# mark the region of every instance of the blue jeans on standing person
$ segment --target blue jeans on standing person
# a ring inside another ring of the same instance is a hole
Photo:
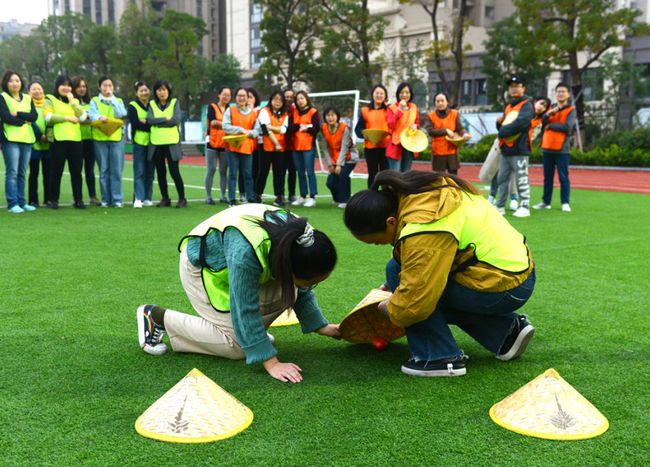
[[[560,183],[560,188],[561,204],[570,204],[570,193],[569,166],[570,154],[566,153],[554,153],[546,151],[542,151],[543,170],[544,174],[543,197],[543,201],[546,205],[550,205],[552,200],[555,168],[557,167],[558,176]]]
[[[240,169],[243,175],[247,200],[253,203],[254,195],[254,191],[252,175],[252,155],[235,152],[228,150],[226,150],[229,171],[228,178],[228,193],[230,202],[236,200],[236,189],[238,180],[238,176]]]
[[[3,142],[2,147],[5,165],[5,193],[7,201],[7,208],[10,209],[16,206],[23,207],[26,203],[25,197],[26,175],[31,155],[32,145],[27,143]]]
[[[122,176],[124,165],[124,146],[122,141],[115,142],[109,141],[94,141],[95,154],[100,170],[100,180],[101,202],[110,205],[115,205],[123,202],[122,180]]]
[[[333,200],[337,203],[347,203],[351,195],[351,184],[350,175],[357,163],[349,163],[342,166],[339,175],[333,174],[329,174],[327,178],[326,184],[332,194]]]
[[[536,279],[534,269],[528,278],[516,288],[502,292],[483,292],[474,290],[461,285],[449,278],[447,285],[433,313],[426,319],[405,328],[409,350],[416,361],[431,361],[451,359],[461,356],[463,352],[458,346],[449,328],[449,324],[455,324],[491,352],[497,354],[515,325],[517,316],[514,311],[522,307],[532,295]],[[386,284],[392,292],[398,287],[401,266],[395,259],[391,259],[386,266]]]
[[[388,169],[400,172],[405,172],[411,170],[413,160],[414,156],[412,152],[402,148],[402,152],[401,159],[397,160],[389,158],[387,158],[388,165]]]
[[[307,178],[309,183],[309,194],[313,197],[318,194],[314,167],[315,159],[315,150],[313,149],[306,151],[294,151],[293,154],[294,165],[295,165],[298,177],[300,193],[303,198],[308,195]]]
[[[155,168],[153,158],[149,161],[148,156],[148,147],[133,143],[133,161],[134,183],[134,192],[135,200],[146,201],[152,201],[152,194]]]

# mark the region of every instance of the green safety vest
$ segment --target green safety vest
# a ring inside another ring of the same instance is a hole
[[[19,126],[11,125],[3,123],[3,129],[5,137],[9,142],[32,144],[36,141],[31,122],[26,122]],[[4,99],[10,112],[20,112],[27,113],[31,112],[31,106],[32,98],[27,94],[22,94],[21,102],[16,100],[6,92],[2,92],[2,96]]]
[[[463,192],[463,202],[458,208],[446,217],[430,223],[407,223],[402,229],[399,235],[400,241],[410,236],[424,233],[439,232],[447,232],[453,235],[458,243],[458,249],[462,251],[473,246],[475,257],[471,263],[460,265],[465,268],[477,262],[487,263],[499,269],[513,273],[520,273],[526,271],[530,267],[528,249],[525,242],[525,237],[511,226],[483,197]]]
[[[150,142],[150,133],[145,131],[132,129],[133,137],[133,142],[139,145],[144,146],[148,146]],[[147,110],[144,109],[134,101],[131,101],[129,105],[135,109],[139,120],[147,120]]]
[[[67,121],[53,124],[54,139],[57,141],[68,141],[81,142],[81,125],[78,123],[74,123]],[[62,116],[77,117],[71,104],[64,102],[52,95],[47,95],[47,97],[50,101],[52,103],[54,114]]]
[[[116,130],[109,136],[108,136],[98,129],[94,127],[92,133],[93,140],[98,141],[102,141],[118,142],[122,140],[122,126],[121,126]],[[109,118],[110,119],[116,119],[113,107],[109,104],[103,103],[99,97],[95,96],[92,100],[94,101],[100,114],[101,115]],[[123,101],[119,98],[115,98],[120,102]]]
[[[91,124],[90,126],[90,122],[88,119],[87,123],[81,123],[81,132],[82,140],[86,141],[87,140],[92,140],[93,138],[93,132]],[[88,113],[90,105],[89,103],[87,104],[80,104],[80,107],[87,113]]]
[[[36,122],[35,122],[38,128],[41,135],[45,135],[47,130],[42,107],[35,107],[38,115]],[[45,151],[49,150],[50,146],[50,142],[41,142],[40,140],[35,142],[32,146],[34,150],[41,151]]]
[[[150,139],[151,144],[156,145],[170,145],[180,143],[180,133],[178,125],[174,125],[173,127],[167,127],[151,126]],[[173,117],[176,100],[177,99],[173,98],[169,101],[169,104],[164,111],[160,110],[156,101],[151,101],[150,104],[154,118],[160,118]]]
[[[189,238],[201,238],[201,249],[200,258],[203,258],[205,245],[204,240],[213,230],[223,233],[230,227],[238,229],[248,241],[253,249],[262,268],[259,284],[264,284],[272,280],[269,258],[271,243],[267,232],[253,221],[263,218],[266,212],[279,210],[279,208],[257,204],[249,204],[235,207],[225,210],[209,218],[197,226],[186,236],[182,238],[179,244],[179,251],[181,251]],[[222,312],[230,312],[229,276],[227,267],[217,272],[202,263],[202,278],[204,287],[211,304],[215,310]]]

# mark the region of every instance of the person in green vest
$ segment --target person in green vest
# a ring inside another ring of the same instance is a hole
[[[112,79],[104,75],[98,80],[99,95],[92,98],[88,114],[91,121],[103,123],[118,122],[120,125],[107,131],[98,127],[94,127],[92,133],[95,151],[100,170],[100,183],[101,207],[112,206],[119,208],[123,207],[123,198],[122,175],[124,167],[124,143],[123,138],[122,119],[127,113],[122,99],[115,96]]]
[[[182,158],[180,138],[180,131],[181,115],[180,106],[177,99],[172,97],[172,86],[164,80],[159,80],[153,86],[154,100],[150,102],[147,118],[147,122],[151,125],[150,134],[150,142],[148,154],[149,158],[153,159],[156,169],[158,184],[163,198],[156,207],[171,207],[171,202],[168,191],[165,162],[166,161],[177,191],[179,199],[176,208],[187,208],[187,201],[185,197],[184,184],[180,171],[179,163]]]
[[[136,94],[136,99],[130,102],[127,110],[130,124],[133,147],[134,196],[133,208],[139,208],[152,206],[152,196],[154,176],[154,165],[153,160],[148,157],[148,150],[150,139],[150,126],[147,122],[147,114],[149,109],[150,91],[149,86],[145,83],[141,81],[137,81],[134,86]]]
[[[31,156],[29,164],[28,199],[29,205],[39,208],[38,182],[39,174],[42,166],[43,194],[43,202],[45,205],[50,198],[49,192],[50,164],[50,142],[48,138],[48,133],[51,133],[51,128],[46,127],[43,111],[45,98],[44,87],[40,81],[34,80],[28,86],[28,91],[38,115],[37,121],[32,124],[36,140],[32,147]]]
[[[378,173],[372,188],[355,194],[347,204],[344,215],[345,224],[355,237],[364,243],[393,245],[393,258],[388,262],[384,287],[392,292],[392,296],[378,306],[393,323],[405,329],[411,358],[400,367],[403,373],[415,376],[460,376],[466,373],[464,353],[458,346],[449,328],[450,323],[458,326],[502,361],[513,360],[524,352],[535,330],[525,315],[514,313],[530,299],[535,283],[534,264],[526,241],[470,183],[450,174],[410,171],[403,174],[389,170]]]
[[[32,125],[37,119],[37,112],[31,98],[28,94],[23,93],[23,82],[21,76],[13,70],[7,70],[3,75],[1,85],[2,91],[0,99],[0,119],[2,123],[2,149],[5,165],[5,193],[8,211],[16,214],[28,211],[35,211],[35,207],[28,204],[25,199],[25,190],[27,169],[31,155],[32,144],[36,141]]]
[[[88,117],[85,121],[80,121],[82,138],[82,152],[83,170],[89,195],[89,204],[99,206],[100,202],[96,193],[96,183],[94,169],[96,160],[92,132],[91,121]],[[87,113],[90,107],[91,97],[89,88],[85,79],[80,76],[71,77],[71,82],[73,90],[73,95],[79,100],[81,108]]]
[[[231,359],[246,359],[247,364],[261,364],[272,377],[284,382],[299,383],[302,379],[301,368],[294,363],[280,361],[273,345],[274,340],[265,329],[288,308],[293,308],[305,334],[312,332],[335,338],[340,338],[338,325],[329,324],[319,307],[312,289],[330,276],[337,259],[335,247],[325,233],[312,228],[305,218],[299,218],[276,207],[259,204],[248,204],[229,208],[203,221],[180,240],[180,279],[187,296],[199,316],[191,315],[153,305],[141,305],[137,311],[139,343],[145,352],[158,356],[166,352],[168,346],[161,341],[167,333],[174,351],[206,354]]]

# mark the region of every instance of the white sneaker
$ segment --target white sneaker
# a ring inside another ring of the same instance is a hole
[[[108,207],[108,203],[106,202],[101,202],[100,206],[103,207]]]
[[[303,205],[305,202],[305,198],[303,197],[299,197],[291,203],[291,205],[296,206]]]
[[[498,212],[498,213],[504,216],[506,215],[506,211],[504,207],[498,207],[496,208]]]
[[[519,207],[513,214],[513,216],[522,218],[525,217],[529,217],[530,215],[530,210],[527,208],[523,207]]]
[[[345,209],[347,205],[347,203],[340,203],[336,206],[339,208]]]
[[[150,200],[144,200],[142,204],[145,207],[149,207],[153,206],[153,202]]]
[[[312,207],[316,206],[316,199],[312,197],[305,199],[304,206],[307,207]]]
[[[534,205],[533,208],[533,209],[537,210],[546,209],[551,209],[551,205],[545,204],[544,202],[540,202],[540,203]]]
[[[564,212],[570,212],[572,211],[570,205],[567,203],[563,203],[561,209]]]
[[[117,208],[121,208],[123,207],[123,203],[119,202],[116,202],[114,206]]]
[[[509,205],[509,210],[514,211],[516,211],[518,208],[518,201],[515,199],[511,199]]]
[[[136,199],[133,204],[133,208],[142,208],[143,206],[143,204],[141,200]]]
[[[272,344],[275,342],[275,337],[271,334],[267,332],[267,336]]]
[[[489,194],[488,201],[489,203],[493,205],[495,204],[496,200],[494,196],[490,195]]]

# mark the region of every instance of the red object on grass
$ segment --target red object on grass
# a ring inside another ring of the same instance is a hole
[[[375,336],[372,341],[372,345],[375,350],[380,351],[384,350],[388,347],[389,343],[389,341],[378,336]]]

